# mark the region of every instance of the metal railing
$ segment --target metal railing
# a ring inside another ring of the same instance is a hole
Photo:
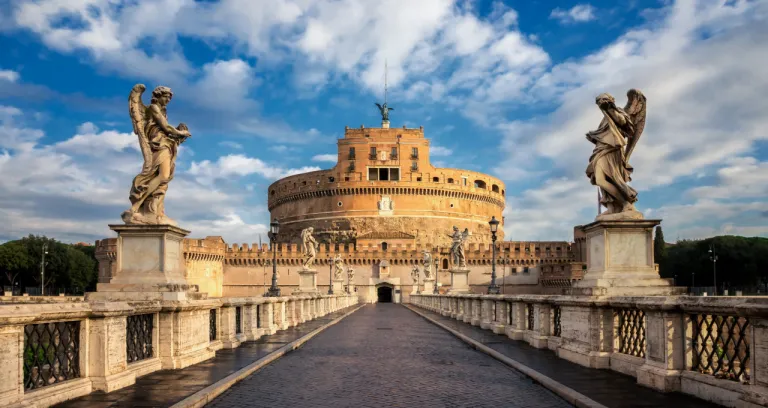
[[[127,362],[130,363],[153,357],[153,330],[154,314],[137,315],[127,316],[126,337],[126,342]]]
[[[80,321],[68,321],[51,323],[32,324],[24,326],[23,377],[24,390],[32,390],[48,386],[72,379],[80,377],[79,355],[80,351]]]
[[[618,352],[624,354],[632,355],[638,357],[645,357],[646,349],[645,312],[639,309],[623,308],[614,310],[618,320],[617,332],[619,344],[618,345]]]
[[[692,325],[693,365],[690,369],[702,373],[729,380],[744,382],[749,380],[750,374],[750,340],[747,332],[750,322],[748,318],[731,315],[703,314],[693,314],[689,315]]]

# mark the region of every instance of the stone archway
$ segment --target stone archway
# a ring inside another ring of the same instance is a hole
[[[392,303],[394,300],[394,290],[392,286],[386,285],[382,285],[377,287],[377,303]]]

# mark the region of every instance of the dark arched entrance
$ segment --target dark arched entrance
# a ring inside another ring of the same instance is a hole
[[[393,299],[393,291],[392,287],[386,286],[381,286],[377,288],[377,301],[380,303],[391,303]]]

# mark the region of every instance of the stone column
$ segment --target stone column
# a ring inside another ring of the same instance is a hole
[[[493,299],[487,296],[486,296],[481,300],[481,318],[480,327],[483,329],[490,329],[494,319],[492,315],[493,307]]]
[[[88,375],[92,382],[93,390],[109,392],[134,384],[136,380],[136,373],[128,369],[126,344],[127,330],[127,315],[134,311],[124,302],[112,302],[108,303],[92,303],[93,317],[87,321],[87,327],[81,327],[81,331],[86,330],[88,334],[88,347],[84,348],[81,341],[81,353],[87,350],[88,358]],[[153,312],[153,340],[157,338],[157,314]]]
[[[550,334],[550,305],[542,303],[533,303],[534,311],[534,328],[529,340],[529,344],[536,348],[548,348],[548,341]]]
[[[243,305],[243,332],[245,341],[252,341],[258,339],[261,334],[258,325],[261,318],[258,314],[259,306],[261,305],[251,304]]]
[[[343,293],[344,293],[344,280],[342,279],[334,279],[333,282],[333,288],[334,294],[339,295]]]
[[[610,356],[613,350],[613,312],[603,300],[585,298],[570,304],[562,304],[561,309],[561,345],[557,351],[558,356],[587,367],[596,368],[610,368]]]
[[[642,385],[664,392],[681,391],[681,373],[685,368],[685,352],[683,344],[690,344],[685,342],[685,328],[684,313],[673,310],[646,310],[646,362],[636,370],[637,382]]]
[[[506,302],[502,300],[502,296],[496,296],[494,300],[495,306],[492,310],[496,310],[493,316],[492,323],[490,329],[497,334],[504,334],[506,327],[506,322],[505,318],[506,314]]]
[[[527,319],[526,316],[526,304],[522,302],[514,302],[512,305],[512,324],[506,326],[505,332],[508,337],[515,340],[522,340],[525,335]]]
[[[423,293],[426,294],[432,294],[434,290],[435,280],[434,278],[425,278],[423,282]]]
[[[216,349],[221,348],[222,343],[219,339],[221,331],[217,332],[217,340],[211,343],[209,335],[209,324],[210,310],[219,308],[220,304],[219,300],[202,300],[192,301],[188,300],[181,302],[169,302],[163,306],[159,316],[159,354],[163,369],[180,369],[195,364],[213,357]],[[221,325],[221,313],[217,313],[217,325]]]
[[[241,344],[236,333],[236,305],[225,305],[220,308],[218,318],[220,319],[219,328],[220,328],[219,337],[222,342],[222,348],[236,348]]]
[[[482,322],[482,304],[481,295],[473,295],[472,298],[473,305],[472,306],[473,314],[470,323],[475,326],[480,326]]]
[[[473,304],[474,300],[471,295],[467,295],[463,298],[464,304],[464,310],[463,321],[466,323],[471,323],[474,311]]]

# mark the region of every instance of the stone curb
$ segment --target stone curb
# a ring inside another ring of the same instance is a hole
[[[597,402],[584,395],[525,365],[504,355],[493,349],[467,336],[460,333],[422,313],[411,306],[402,304],[407,308],[428,321],[449,332],[475,349],[485,353],[520,372],[534,380],[566,401],[579,408],[609,408],[604,405]]]
[[[269,354],[239,370],[191,395],[171,406],[171,408],[197,408],[202,407],[209,403],[219,395],[250,375],[288,353],[300,347],[313,337],[366,305],[363,304],[307,334],[291,342]]]

